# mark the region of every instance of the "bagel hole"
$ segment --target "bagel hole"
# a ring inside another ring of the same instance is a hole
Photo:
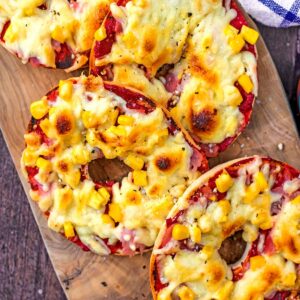
[[[100,183],[108,181],[120,182],[124,177],[126,177],[131,170],[124,162],[116,158],[114,159],[98,158],[98,159],[91,161],[88,165],[88,173],[90,178],[95,182]]]
[[[235,233],[224,240],[219,250],[219,253],[221,257],[225,260],[228,265],[233,264],[240,260],[242,257],[246,249],[247,244],[244,240],[242,236],[243,230],[235,232]]]

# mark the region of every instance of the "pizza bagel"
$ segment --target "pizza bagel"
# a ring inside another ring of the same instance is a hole
[[[243,13],[234,1],[210,0],[195,0],[181,1],[177,0],[147,1],[122,0],[110,5],[110,11],[97,33],[90,59],[90,70],[92,74],[101,76],[106,80],[123,83],[141,91],[167,108],[174,119],[181,123],[194,139],[205,150],[207,157],[213,157],[233,143],[249,122],[258,87],[257,78],[257,54],[255,45],[259,36],[257,31],[249,27]]]
[[[94,39],[94,34],[96,30],[100,25],[108,11],[111,0],[37,0],[15,1],[8,1],[0,0],[0,42],[6,49],[20,58],[23,63],[29,62],[35,66],[43,66],[53,68],[63,69],[70,71],[80,68],[87,64],[91,47]]]
[[[151,285],[154,299],[179,299],[184,300],[209,299],[237,299],[241,300],[260,299],[299,299],[300,293],[300,237],[299,233],[300,213],[300,172],[287,164],[265,157],[254,156],[235,160],[216,167],[204,174],[189,187],[171,211],[159,234],[153,250],[150,266]]]
[[[31,104],[30,109],[32,117],[25,136],[26,147],[22,155],[21,165],[30,185],[30,196],[37,203],[48,219],[48,226],[80,245],[84,249],[100,254],[132,255],[152,247],[162,223],[174,202],[183,192],[187,186],[208,168],[206,157],[184,131],[179,128],[169,116],[167,111],[156,105],[148,98],[138,92],[119,85],[103,82],[101,77],[81,77],[60,81],[59,85],[39,100]]]

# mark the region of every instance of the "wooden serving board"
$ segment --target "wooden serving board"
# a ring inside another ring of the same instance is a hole
[[[37,207],[38,206],[28,198],[35,218],[57,275],[68,298],[73,300],[90,299],[108,299],[112,300],[133,299],[151,299],[148,278],[148,262],[150,254],[140,255],[132,258],[116,257],[100,257],[91,253],[84,252],[78,247],[47,228],[46,220]],[[258,100],[255,106],[250,126],[246,130],[230,148],[217,159],[211,160],[211,166],[231,159],[256,154],[268,155],[272,157],[289,163],[300,169],[300,143],[283,88],[270,55],[262,39],[258,41],[259,65],[258,69],[260,86]],[[17,59],[1,48],[0,53],[0,99],[1,103],[0,116],[0,124],[10,152],[26,193],[28,192],[28,186],[21,174],[19,160],[24,146],[23,135],[29,119],[29,106],[31,101],[39,99],[43,95],[61,79],[80,74],[66,74],[62,71],[51,70],[24,65]]]

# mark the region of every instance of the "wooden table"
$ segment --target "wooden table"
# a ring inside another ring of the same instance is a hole
[[[10,157],[1,133],[0,134],[0,163],[1,167],[0,186],[1,203],[0,208],[0,300],[43,299],[66,299],[57,279],[39,233],[37,226],[34,220],[26,197]],[[288,96],[289,98],[293,90],[292,84],[293,80],[293,68],[295,61],[297,31],[300,35],[300,29],[293,28],[289,29],[273,29],[258,25],[272,55],[281,77]]]

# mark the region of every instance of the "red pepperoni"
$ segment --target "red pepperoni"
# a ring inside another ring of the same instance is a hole
[[[153,276],[154,278],[155,290],[158,292],[164,288],[168,286],[168,283],[165,284],[161,282],[160,276],[161,272],[160,262],[156,259],[154,268],[154,272]]]
[[[96,41],[95,43],[94,50],[94,54],[96,59],[99,59],[108,54],[111,52],[112,47],[116,40],[116,34],[122,32],[122,27],[120,23],[112,16],[111,12],[110,12],[104,22],[104,26],[106,31],[106,38],[101,41]],[[117,3],[118,6],[125,6],[126,4],[129,0],[119,0]],[[98,70],[94,70],[95,73]]]
[[[10,24],[10,21],[7,21],[4,25],[2,31],[0,35],[0,41],[4,43],[5,43],[4,38],[4,36]]]
[[[230,6],[230,8],[236,10],[237,14],[236,18],[232,20],[230,24],[234,27],[238,29],[239,30],[241,29],[243,25],[248,25],[247,21],[244,15],[243,14],[235,1],[231,1]]]
[[[168,130],[170,134],[174,136],[176,133],[177,131],[178,133],[179,129],[177,125],[173,119],[168,119],[169,127],[168,125]]]
[[[155,110],[155,106],[153,102],[148,98],[138,93],[120,86],[115,85],[106,83],[104,83],[104,87],[108,90],[123,98],[126,102],[126,107],[130,109],[136,110],[143,113],[148,114],[154,111]]]
[[[73,236],[75,237],[68,238],[70,241],[79,246],[82,250],[87,252],[90,251],[89,247],[84,244],[80,239],[78,236],[78,235]]]
[[[47,100],[51,102],[55,102],[58,96],[58,90],[57,88],[55,89],[50,91],[46,96],[47,96]]]
[[[176,89],[180,82],[180,81],[176,75],[173,73],[171,72],[167,74],[165,78],[166,82],[164,85],[167,91],[171,93],[174,93]]]
[[[232,270],[233,274],[233,281],[237,281],[241,279],[249,268],[250,264],[250,258],[254,256],[258,255],[258,250],[257,245],[258,247],[259,238],[257,238],[257,240],[253,242],[251,247],[245,260],[242,262],[241,266],[238,267]]]
[[[35,191],[39,190],[40,186],[40,185],[34,177],[38,172],[38,168],[36,167],[32,167],[26,166],[26,171],[28,175],[28,180],[30,184],[32,190]]]
[[[75,55],[72,50],[68,46],[65,42],[64,44],[60,44],[60,49],[59,51],[55,51],[56,56],[55,57],[55,63],[57,68],[64,69],[71,67],[74,63],[75,59]]]
[[[48,138],[42,130],[39,125],[39,121],[38,124],[35,126],[38,126],[34,129],[34,133],[35,132],[39,135],[41,139],[41,143],[46,143],[44,144],[50,145],[52,143],[51,139]]]
[[[172,231],[175,224],[170,224],[172,225],[167,226],[167,228],[164,234],[164,237],[163,238],[160,246],[159,249],[163,248],[168,244],[172,237]],[[167,219],[167,223],[168,225],[168,220],[170,219]]]
[[[280,291],[276,292],[272,297],[265,298],[268,300],[286,300],[288,299],[293,300],[299,300],[300,298],[296,296],[291,296],[291,292],[287,291]]]
[[[250,93],[251,94],[246,93],[244,89],[237,83],[235,85],[240,92],[242,96],[243,100],[239,107],[239,110],[243,113],[245,117],[245,121],[243,122],[247,123],[249,120],[250,116],[249,112],[251,113],[254,100],[254,94]]]
[[[118,240],[116,244],[113,245],[109,244],[108,243],[108,239],[102,239],[103,241],[110,250],[111,252],[111,254],[116,254],[114,253],[120,252],[121,248],[122,250],[122,245],[121,241]]]
[[[272,239],[272,231],[270,230],[266,230],[268,231],[263,231],[262,234],[264,234],[265,238],[263,250],[263,253],[270,255],[274,254],[276,251],[276,249]]]
[[[179,217],[183,215],[185,211],[186,210],[182,210],[178,212],[174,217],[166,219],[166,224],[167,228],[176,223],[177,223]]]

